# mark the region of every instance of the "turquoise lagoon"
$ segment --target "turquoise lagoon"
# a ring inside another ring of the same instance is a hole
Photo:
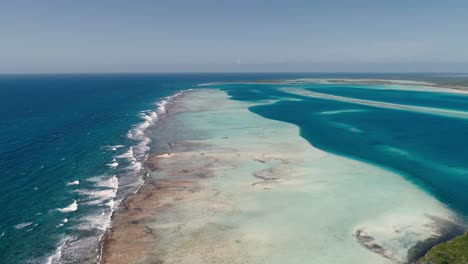
[[[429,87],[419,87],[395,85],[329,85],[310,83],[291,85],[240,85],[223,88],[236,100],[248,101],[265,100],[276,100],[271,104],[253,106],[249,110],[264,117],[294,124],[300,128],[300,134],[313,145],[323,150],[369,162],[399,172],[406,179],[435,196],[464,217],[468,216],[468,197],[465,192],[468,187],[468,148],[464,140],[468,135],[468,94],[454,90],[442,90]]]
[[[412,150],[382,138],[373,155],[368,157],[344,151],[370,148],[366,141],[360,142],[353,138],[355,134],[370,140],[382,135],[369,132],[375,130],[381,133],[389,119],[371,118],[372,130],[363,122],[357,122],[347,115],[364,118],[373,111],[383,109],[384,102],[371,102],[379,106],[369,107],[348,103],[338,103],[328,100],[311,98],[307,90],[332,88],[328,85],[293,84],[229,83],[212,85],[212,89],[195,89],[189,92],[176,104],[179,108],[168,125],[176,146],[181,142],[185,145],[197,145],[196,149],[174,151],[170,157],[159,163],[160,169],[152,173],[150,177],[170,181],[177,164],[185,164],[179,170],[197,171],[214,176],[202,181],[204,188],[183,202],[174,204],[147,225],[154,232],[159,234],[153,245],[156,251],[141,262],[152,262],[152,256],[165,263],[218,263],[228,259],[230,263],[402,263],[414,261],[437,240],[450,238],[464,230],[463,209],[446,201],[426,182],[399,167],[392,167],[386,163],[378,163],[374,157],[378,154],[384,159],[398,158],[416,163],[416,155],[412,156]],[[391,86],[384,89],[365,86],[362,91],[400,91],[402,87]],[[418,110],[418,114],[438,118],[433,112],[423,113]],[[429,156],[424,156],[418,161],[424,164]],[[444,117],[454,121],[460,117]],[[455,172],[464,172],[460,166]],[[464,97],[455,93],[456,98]]]
[[[468,147],[465,140],[468,135],[468,95],[457,91],[410,85],[332,84],[311,80],[264,83],[247,83],[243,80],[315,78],[393,78],[393,76],[284,74],[152,74],[146,75],[70,75],[48,76],[1,76],[0,83],[2,124],[0,142],[1,188],[0,263],[72,263],[95,259],[100,238],[109,224],[111,214],[121,200],[138,189],[148,171],[141,165],[147,153],[161,151],[165,146],[155,134],[167,107],[179,92],[191,89],[181,100],[187,110],[178,117],[177,135],[181,138],[207,143],[210,147],[198,150],[221,159],[214,178],[205,183],[220,191],[222,205],[229,209],[204,220],[234,229],[216,241],[232,252],[209,250],[209,244],[195,249],[204,254],[231,257],[233,252],[247,252],[244,260],[255,263],[378,263],[407,261],[409,250],[431,236],[439,236],[446,231],[452,235],[463,230],[468,216]],[[230,247],[221,242],[243,240],[242,247]],[[273,175],[277,180],[251,185]],[[168,239],[168,244],[177,248],[177,241]],[[225,153],[238,153],[243,159]],[[397,76],[401,79],[415,76]],[[189,231],[184,238],[190,239]]]

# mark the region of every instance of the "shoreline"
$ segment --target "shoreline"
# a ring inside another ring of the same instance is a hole
[[[322,159],[327,156],[335,160],[335,156],[315,149],[307,143],[305,148],[292,142],[280,146],[286,152],[286,156],[269,147],[263,150],[276,155],[252,152],[251,146],[267,147],[259,142],[251,142],[252,146],[238,145],[232,149],[240,152],[236,155],[225,151],[234,147],[222,142],[235,140],[238,136],[232,133],[227,136],[218,138],[217,133],[210,130],[199,131],[182,131],[196,137],[190,140],[186,139],[172,141],[171,155],[156,157],[162,153],[151,154],[148,160],[152,160],[149,165],[154,170],[137,193],[127,198],[115,212],[112,218],[112,226],[103,242],[102,263],[119,263],[137,262],[170,263],[188,256],[201,260],[207,257],[212,261],[218,257],[229,258],[230,254],[237,254],[230,263],[242,263],[239,256],[247,262],[257,263],[262,254],[278,254],[270,251],[268,244],[272,243],[269,239],[253,236],[258,230],[244,224],[242,212],[251,210],[263,212],[268,217],[270,209],[250,208],[253,202],[257,203],[257,197],[270,197],[272,192],[296,192],[305,188],[321,193],[327,182],[308,183],[304,186],[303,174],[308,172],[295,171],[302,159]],[[211,94],[220,94],[212,98],[198,90],[190,93],[191,100],[176,101],[178,108],[169,119],[176,117],[172,129],[180,125],[189,130],[190,119],[181,120],[180,116],[187,115],[184,111],[191,111],[190,115],[200,118],[204,111],[213,111],[213,105],[222,104],[225,113],[235,113],[241,111],[243,116],[248,117],[265,126],[261,130],[235,126],[230,129],[241,129],[250,135],[256,137],[273,127],[276,133],[291,125],[259,117],[245,109],[250,104],[243,104],[231,101],[219,102],[221,98],[228,99],[216,90],[210,90]],[[384,251],[379,255],[392,254],[393,245],[373,227],[375,223],[372,222],[355,227],[353,232],[366,233],[365,242],[379,245]],[[422,203],[430,208],[429,212],[446,214],[445,209],[419,191],[413,190],[416,199],[422,199]],[[350,256],[361,260],[362,256],[354,256],[354,250],[359,254],[367,246],[357,243],[354,238],[345,245],[354,249],[350,251],[344,250]],[[219,248],[209,249],[189,242],[195,236],[205,242],[206,246],[222,244],[225,249]],[[228,178],[226,183],[220,176],[243,173],[251,170],[241,182]],[[380,252],[372,252],[363,263],[385,263],[382,259],[376,258]],[[393,174],[372,167],[373,173]],[[213,117],[217,128],[225,121]],[[410,217],[408,223],[428,220]],[[358,164],[360,162],[338,158],[345,163]],[[238,222],[232,222],[224,216],[239,218]],[[255,140],[270,144],[268,140],[261,137]],[[206,96],[196,105],[197,96]],[[289,136],[292,131],[288,128],[282,132]],[[245,197],[238,197],[237,192],[231,189],[244,193]],[[401,252],[391,258],[402,259]],[[231,236],[235,244],[226,244]],[[258,248],[260,252],[251,252],[250,248]],[[296,132],[298,138],[299,142],[305,142]],[[218,110],[213,112],[215,116],[222,113]],[[262,208],[273,206],[267,202]],[[235,232],[228,232],[233,224]],[[285,173],[294,175],[284,178]],[[287,150],[291,147],[296,150],[292,152]],[[277,142],[281,138],[269,139]],[[193,106],[201,112],[193,111]],[[365,170],[372,169],[367,164]],[[238,107],[244,105],[242,112]],[[306,165],[299,165],[300,170]],[[200,127],[199,123],[192,126]],[[193,216],[188,219],[186,214]],[[315,166],[321,166],[314,161]],[[226,221],[230,223],[225,228]],[[237,199],[237,203],[231,204]]]
[[[99,240],[97,252],[97,262],[102,264],[103,258],[103,254],[106,242],[112,231],[113,227],[114,218],[116,218],[123,206],[125,207],[129,199],[139,194],[141,190],[147,183],[150,174],[153,170],[149,165],[147,161],[152,153],[146,153],[142,161],[141,159],[143,175],[141,179],[143,182],[138,186],[134,192],[128,194],[121,199],[119,203],[115,205],[111,215],[110,216],[110,220],[106,229]],[[157,101],[156,105],[158,108],[154,111],[158,111],[159,115],[156,123],[159,125],[165,121],[173,106],[173,104],[176,98],[183,97],[185,93],[192,89],[186,89],[177,92],[173,95],[167,96]],[[162,107],[161,102],[165,102],[163,109]]]

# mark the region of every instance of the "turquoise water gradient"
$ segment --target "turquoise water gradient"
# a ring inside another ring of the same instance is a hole
[[[127,138],[127,132],[143,121],[139,116],[141,111],[156,110],[155,101],[184,89],[195,88],[197,84],[216,81],[278,78],[278,75],[226,74],[118,74],[112,75],[0,75],[0,263],[44,263],[64,241],[68,241],[62,251],[61,262],[66,263],[75,263],[83,261],[83,256],[95,251],[96,237],[102,234],[102,228],[111,212],[108,204],[112,198],[115,182],[113,175],[118,178],[119,188],[115,199],[122,199],[128,191],[134,191],[144,172],[131,170],[131,162],[123,158],[117,159],[119,166],[115,169],[108,166],[116,156],[128,153],[130,147],[136,147],[140,142]],[[122,145],[113,152],[109,146]],[[72,204],[76,201],[78,208],[74,212]],[[66,185],[78,180],[80,185]],[[294,77],[302,75],[289,74],[284,77]]]
[[[397,104],[456,110],[468,112],[468,96],[464,94],[416,91],[407,91],[390,87],[383,90],[382,86],[362,85],[330,85],[320,84],[280,85],[232,84],[221,86],[236,100],[246,101],[271,99],[278,100],[273,103],[252,107],[250,110],[264,117],[291,123],[300,127],[301,135],[316,147],[339,154],[363,160],[402,172],[407,178],[430,192],[446,204],[466,217],[468,213],[468,197],[465,192],[468,188],[468,146],[465,141],[468,136],[468,119],[444,117],[426,113],[418,113],[392,109],[380,108],[358,104],[291,94],[287,93],[285,87],[304,88],[309,91],[360,99]]]
[[[466,141],[468,134],[468,120],[437,115],[374,107],[339,101],[308,97],[287,92],[284,87],[300,88],[325,94],[397,104],[412,105],[468,112],[468,96],[459,94],[384,89],[380,86],[361,85],[289,84],[246,84],[234,83],[209,86],[196,86],[201,83],[252,80],[311,77],[311,74],[137,74],[129,75],[0,75],[0,230],[0,263],[45,263],[62,244],[62,263],[80,263],[87,257],[94,257],[97,239],[101,235],[112,209],[111,201],[121,199],[138,187],[144,172],[131,169],[142,159],[141,155],[133,161],[126,158],[131,147],[137,149],[142,140],[129,139],[127,133],[144,121],[141,116],[157,109],[156,102],[179,91],[191,88],[218,88],[227,92],[233,100],[248,101],[275,100],[250,108],[251,111],[264,117],[294,124],[300,127],[301,136],[318,148],[403,172],[407,179],[416,183],[462,215],[468,215],[468,148]],[[117,168],[109,166],[115,158],[119,164]],[[314,75],[314,77],[337,77],[342,75]],[[376,77],[368,75],[353,75],[349,77]],[[117,178],[119,187],[115,196],[115,183]],[[156,147],[158,141],[149,146]]]

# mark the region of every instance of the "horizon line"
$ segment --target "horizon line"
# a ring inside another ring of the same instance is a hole
[[[376,72],[370,71],[321,71],[265,71],[158,71],[124,72],[126,71],[107,72],[102,72],[0,72],[0,76],[15,75],[114,75],[125,74],[129,75],[160,74],[386,74],[384,75],[393,74],[405,75],[414,74],[443,75],[468,75],[468,72],[435,72],[417,71],[411,72],[375,71]]]

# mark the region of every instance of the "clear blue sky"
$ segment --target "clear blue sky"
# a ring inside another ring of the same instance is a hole
[[[434,0],[369,0],[293,0],[287,1],[269,0],[199,0],[181,1],[143,0],[139,1],[103,0],[0,0],[0,73],[19,72],[149,72],[172,71],[329,71],[456,72],[468,72],[468,1]]]

